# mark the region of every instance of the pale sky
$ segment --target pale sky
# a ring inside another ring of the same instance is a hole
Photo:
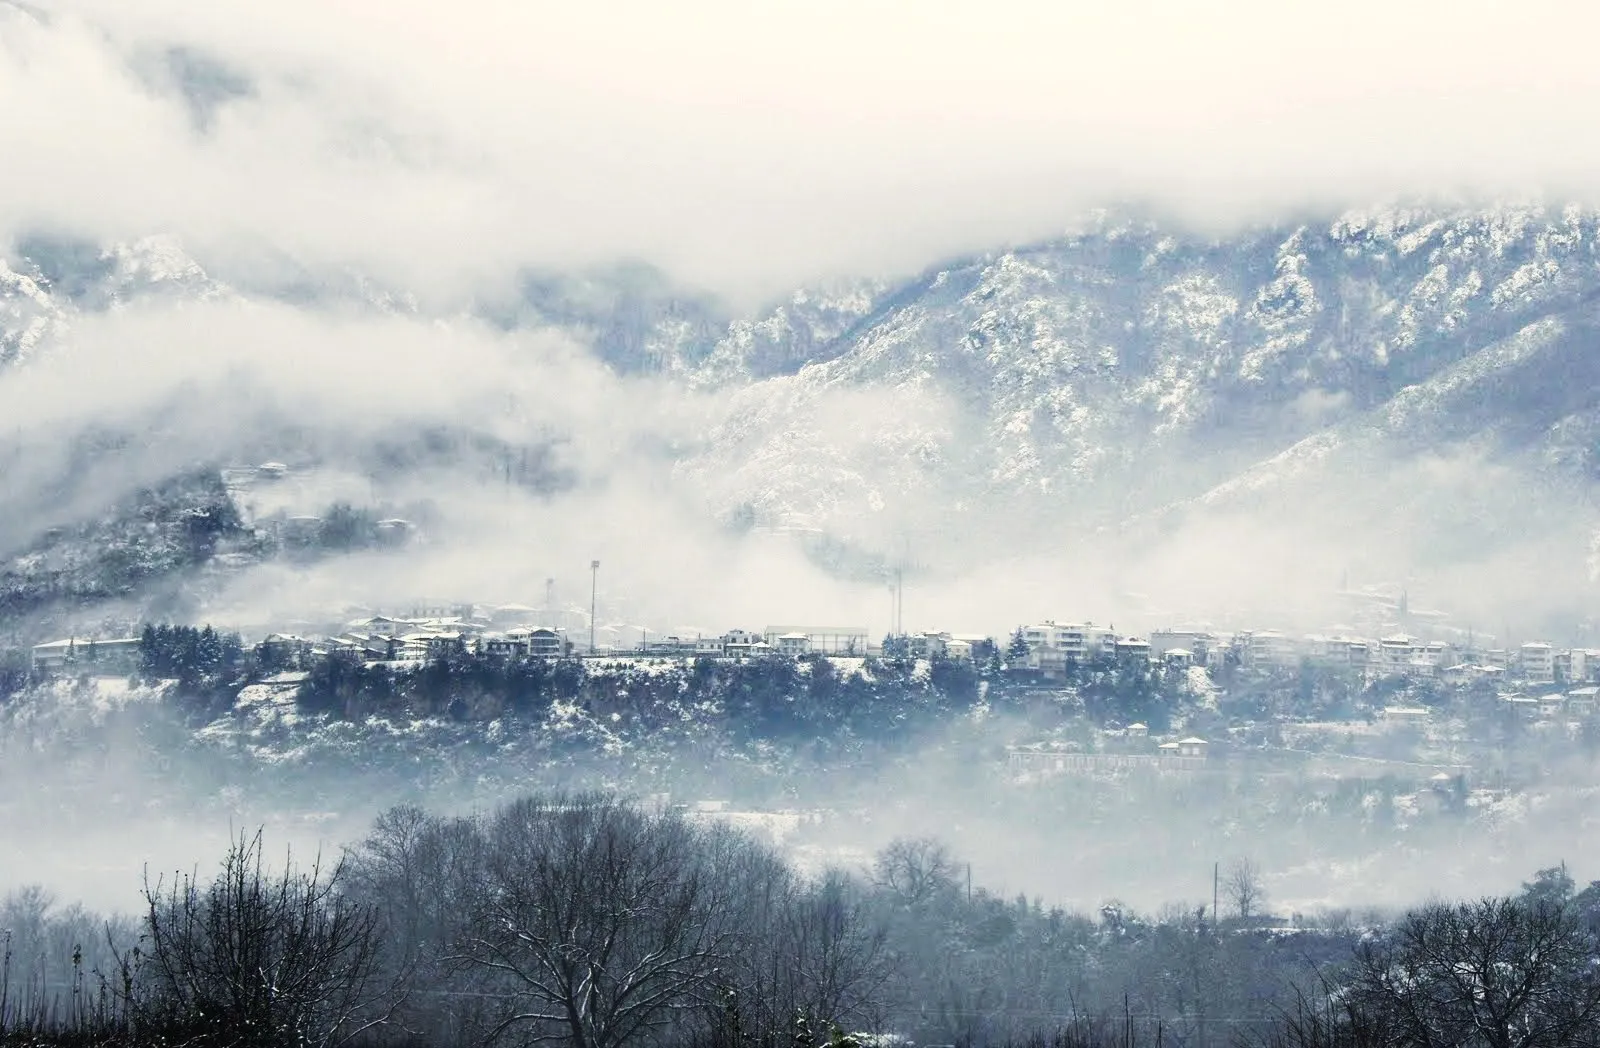
[[[1548,2],[1117,2],[884,3],[873,0],[570,4],[474,0],[448,5],[400,0],[0,0],[0,240],[45,225],[104,237],[176,232],[201,259],[285,257],[314,266],[350,266],[428,291],[481,287],[519,265],[563,267],[642,257],[686,281],[738,298],[769,295],[820,275],[917,271],[945,253],[1055,234],[1091,205],[1132,199],[1209,225],[1270,218],[1301,205],[1336,206],[1412,194],[1600,196],[1600,63],[1593,61],[1600,18],[1590,4]],[[208,62],[244,90],[198,122],[172,86],[171,48]]]

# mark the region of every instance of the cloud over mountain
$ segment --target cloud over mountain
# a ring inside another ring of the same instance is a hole
[[[46,226],[113,240],[174,232],[211,268],[347,267],[387,276],[423,294],[476,294],[522,264],[562,270],[643,257],[689,282],[739,296],[770,295],[825,274],[916,271],[935,256],[1055,234],[1088,204],[1131,197],[1210,226],[1275,217],[1288,208],[1410,193],[1557,192],[1594,199],[1596,73],[1584,49],[1592,16],[1564,4],[1328,4],[1291,10],[1254,1],[1204,9],[1165,0],[1131,5],[1048,5],[1012,0],[975,12],[963,5],[817,4],[565,5],[476,0],[443,17],[428,4],[192,3],[59,0],[1,7],[0,93],[17,100],[0,121],[0,145],[9,159],[0,192],[0,237]]]

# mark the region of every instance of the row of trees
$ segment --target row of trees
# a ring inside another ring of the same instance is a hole
[[[169,679],[175,681],[173,696],[177,706],[197,719],[208,719],[230,709],[243,686],[258,673],[258,653],[245,648],[238,633],[217,631],[210,626],[160,625],[145,624],[139,638],[139,676],[148,679]]]
[[[980,677],[970,665],[937,659],[929,674],[919,674],[913,660],[875,660],[859,672],[841,673],[831,660],[816,655],[800,660],[777,656],[734,662],[707,659],[646,669],[624,662],[608,664],[574,659],[508,658],[455,651],[443,653],[419,666],[394,668],[335,656],[316,662],[298,691],[298,702],[307,711],[356,718],[378,711],[404,710],[417,715],[479,720],[513,717],[539,720],[557,703],[577,703],[594,716],[615,720],[634,730],[652,731],[695,716],[722,724],[734,739],[784,741],[844,735],[872,738],[930,722],[952,712],[968,710],[980,699]]]
[[[881,1023],[879,992],[892,971],[883,928],[869,916],[862,883],[837,871],[803,878],[771,850],[731,830],[596,793],[524,797],[478,819],[448,818],[400,807],[381,816],[368,839],[332,865],[269,870],[261,836],[241,837],[209,881],[190,875],[148,883],[137,940],[114,928],[93,1007],[62,1011],[35,998],[7,1010],[0,995],[0,1028],[41,1042],[64,1033],[131,1044],[326,1046],[351,1042],[450,1045],[564,1043],[589,1048],[645,1043],[788,1044],[798,1028],[875,1027]]]
[[[202,627],[146,624],[142,629],[139,641],[140,675],[153,678],[172,678],[185,683],[236,671],[244,662],[245,651],[239,634],[218,632],[209,625]]]
[[[1577,894],[1562,867],[1544,871],[1517,897],[1431,903],[1406,914],[1383,934],[1365,937],[1346,966],[1326,975],[1316,993],[1302,993],[1292,1014],[1270,1040],[1282,1048],[1399,1045],[1501,1048],[1589,1048],[1600,1043],[1600,881]]]
[[[769,848],[723,826],[599,793],[524,797],[478,817],[448,817],[405,806],[380,816],[368,837],[336,863],[271,867],[260,835],[239,838],[214,876],[147,881],[139,926],[112,925],[96,947],[82,912],[42,923],[37,892],[0,906],[7,949],[0,980],[0,1042],[324,1046],[348,1043],[458,1045],[565,1043],[583,1048],[701,1044],[722,1048],[820,1044],[836,1031],[890,1032],[937,1043],[1012,1044],[1055,1028],[1107,1032],[1095,1023],[1114,1015],[1126,1046],[1136,1032],[1198,1048],[1259,1041],[1295,1048],[1378,1045],[1543,1048],[1600,1044],[1599,884],[1577,893],[1563,869],[1545,871],[1517,897],[1426,905],[1385,926],[1280,936],[1221,923],[1203,907],[1176,907],[1154,919],[1110,903],[1094,917],[996,897],[962,883],[963,864],[936,840],[896,840],[865,871],[801,874]],[[13,966],[13,945],[20,954],[59,957],[44,973]]]

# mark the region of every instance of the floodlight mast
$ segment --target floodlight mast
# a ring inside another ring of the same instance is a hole
[[[599,559],[591,560],[591,572],[592,576],[591,595],[590,640],[590,654],[596,652],[596,620],[597,576],[600,565]]]

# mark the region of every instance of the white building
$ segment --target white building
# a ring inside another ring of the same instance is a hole
[[[1554,680],[1554,649],[1548,642],[1536,641],[1522,644],[1519,651],[1519,664],[1525,678],[1531,681],[1549,682]]]
[[[811,640],[808,634],[796,631],[772,636],[768,638],[774,649],[781,655],[792,657],[797,657],[805,655],[811,652]]]
[[[1597,706],[1597,697],[1600,697],[1600,687],[1590,685],[1572,689],[1566,695],[1566,710],[1571,716],[1580,717],[1589,717],[1595,714]]]
[[[949,634],[940,632],[925,631],[911,634],[905,638],[907,651],[914,658],[928,659],[945,657],[948,653]]]
[[[1371,645],[1367,640],[1341,633],[1329,635],[1309,635],[1304,641],[1305,656],[1314,664],[1339,669],[1363,670],[1367,667]]]
[[[1151,647],[1147,640],[1137,637],[1130,636],[1115,640],[1114,649],[1115,655],[1119,662],[1129,662],[1142,663],[1150,661]]]
[[[31,650],[31,667],[35,674],[60,672],[129,674],[138,668],[140,639],[136,638],[95,639],[74,637],[33,646]]]
[[[758,653],[758,649],[765,650],[769,648],[763,635],[736,629],[724,634],[721,640],[722,655],[736,659],[749,657]]]
[[[1094,657],[1115,644],[1115,638],[1109,629],[1089,624],[1059,623],[1048,621],[1023,628],[1023,637],[1029,649],[1029,668],[1047,671],[1059,670],[1068,662],[1080,663]]]
[[[1290,668],[1298,665],[1301,657],[1299,646],[1295,639],[1277,630],[1270,629],[1241,634],[1241,661],[1246,667],[1258,669],[1281,668]]]
[[[1369,667],[1379,674],[1411,674],[1414,670],[1413,661],[1420,655],[1421,647],[1416,638],[1405,634],[1395,634],[1380,639],[1375,653],[1376,657],[1370,660]]]
[[[565,654],[567,647],[564,631],[551,627],[534,627],[526,629],[524,642],[526,653],[531,657],[552,658]],[[516,631],[509,631],[508,635]]]
[[[764,634],[765,642],[782,653],[784,647],[778,642],[783,636],[799,634],[806,638],[806,651],[827,655],[864,656],[868,650],[868,631],[865,627],[851,626],[768,626]]]

